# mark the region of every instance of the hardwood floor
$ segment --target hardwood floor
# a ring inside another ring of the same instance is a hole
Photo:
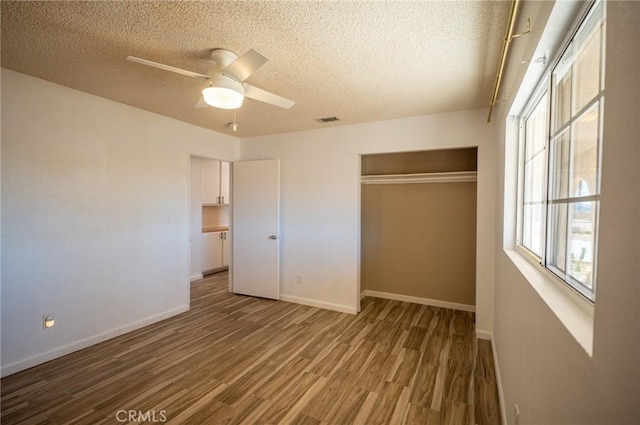
[[[356,316],[288,303],[227,294],[227,273],[220,273],[191,284],[191,311],[5,378],[1,382],[1,424],[101,424],[105,423],[232,424],[364,425],[385,424],[460,424],[500,425],[491,344],[474,338],[474,315],[469,313],[395,301],[370,298],[362,299],[362,312]]]

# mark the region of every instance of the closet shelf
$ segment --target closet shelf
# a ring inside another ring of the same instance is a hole
[[[377,175],[365,175],[361,176],[361,184],[396,184],[419,183],[444,183],[467,182],[477,182],[477,171],[464,171],[462,172],[423,173],[413,174],[399,174]]]

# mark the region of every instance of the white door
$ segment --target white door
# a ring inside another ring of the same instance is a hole
[[[232,226],[233,230],[232,249],[232,287],[234,293],[274,299],[279,299],[279,160],[236,161],[232,165]]]

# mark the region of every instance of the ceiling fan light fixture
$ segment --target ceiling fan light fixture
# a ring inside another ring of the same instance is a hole
[[[244,99],[244,89],[242,84],[230,78],[223,76],[218,76],[220,77],[213,78],[210,84],[210,87],[203,89],[202,94],[205,102],[210,106],[223,109],[237,109],[241,107]]]

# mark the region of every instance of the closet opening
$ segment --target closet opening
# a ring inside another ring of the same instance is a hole
[[[361,155],[361,295],[405,301],[467,311],[475,311],[476,275],[477,148],[468,148]]]

